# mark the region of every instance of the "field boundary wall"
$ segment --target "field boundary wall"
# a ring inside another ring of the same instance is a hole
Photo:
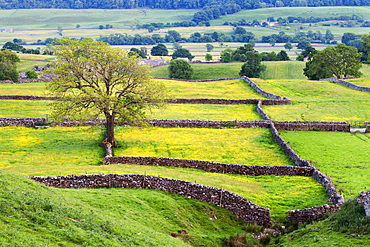
[[[207,186],[181,180],[158,177],[146,175],[130,174],[119,175],[117,174],[109,174],[105,175],[75,175],[51,177],[28,177],[47,186],[63,188],[88,188],[111,187],[142,189],[152,189],[175,193],[179,195],[209,203],[226,209],[232,212],[246,222],[262,225],[267,227],[271,225],[271,217],[269,209],[259,206],[236,194],[229,191],[214,187]]]
[[[370,122],[367,122],[363,123],[367,126],[366,127],[365,133],[370,133]]]
[[[333,131],[346,132],[350,132],[350,124],[349,124],[345,122],[334,122],[312,121],[273,121],[274,125],[277,130],[298,131]]]
[[[312,166],[309,161],[301,158],[290,146],[280,135],[273,122],[270,129],[273,135],[275,141],[282,147],[285,152],[294,162],[297,166],[304,167],[311,167],[314,171],[312,177],[319,183],[325,187],[326,192],[330,197],[329,201],[335,205],[323,205],[315,207],[303,209],[293,210],[289,211],[287,222],[296,222],[300,223],[305,222],[309,222],[317,219],[321,217],[325,214],[329,212],[334,212],[338,210],[340,205],[344,202],[343,196],[337,192],[335,187],[328,176],[319,171],[316,167]]]
[[[365,87],[359,86],[355,84],[348,82],[344,80],[339,79],[332,77],[334,78],[321,79],[324,81],[331,81],[338,84],[348,87],[352,89],[358,90],[361,91],[370,92],[370,87]]]
[[[363,191],[361,192],[359,197],[355,200],[359,201],[357,202],[363,205],[365,210],[365,213],[367,217],[370,217],[370,190],[368,191]]]
[[[157,157],[142,157],[120,156],[106,156],[103,160],[103,165],[120,164],[130,164],[137,165],[158,166],[173,167],[184,168],[188,168],[201,170],[209,172],[235,174],[253,176],[271,175],[280,176],[305,176],[309,177],[313,175],[314,168],[308,167],[284,166],[264,166],[244,165],[220,163],[207,161],[180,159]]]

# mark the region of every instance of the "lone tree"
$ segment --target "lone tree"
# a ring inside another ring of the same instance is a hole
[[[145,123],[144,119],[147,111],[155,107],[159,107],[163,105],[165,100],[165,94],[164,85],[156,81],[150,79],[148,67],[139,65],[139,61],[134,57],[129,55],[128,51],[117,48],[112,48],[107,44],[103,42],[94,41],[90,39],[84,39],[80,41],[66,38],[56,41],[53,48],[58,58],[53,62],[51,67],[46,73],[51,76],[52,82],[47,86],[54,96],[61,97],[52,103],[53,109],[52,117],[58,122],[65,118],[84,120],[97,120],[99,116],[104,115],[106,120],[106,142],[110,143],[113,147],[117,147],[114,136],[114,127],[115,123],[121,123],[132,124]]]
[[[172,59],[168,68],[169,70],[169,76],[170,78],[183,79],[191,79],[192,76],[194,72],[192,67],[191,67],[190,63],[182,59]]]
[[[359,71],[362,66],[361,60],[361,55],[356,48],[348,46],[344,44],[340,44],[334,47],[326,47],[324,50],[311,53],[309,57],[310,61],[306,63],[306,68],[304,68],[304,75],[311,79],[315,80],[329,77],[334,76],[339,79],[344,77],[351,76],[360,76],[362,73]]]
[[[0,80],[10,80],[14,82],[18,82],[19,77],[17,72],[16,69],[16,64],[21,61],[20,60],[18,56],[16,54],[9,50],[4,50],[0,51]]]
[[[154,56],[167,56],[168,54],[168,50],[166,46],[162,44],[159,44],[155,46],[151,49],[151,55]]]
[[[266,70],[266,66],[261,64],[262,59],[262,55],[257,52],[253,51],[247,51],[246,54],[246,58],[247,62],[243,64],[239,73],[240,76],[242,76],[252,77],[256,78],[260,76],[262,72]]]
[[[189,50],[184,48],[179,48],[181,49],[177,49],[172,55],[172,59],[183,58],[187,58],[191,61],[194,57],[190,52]]]

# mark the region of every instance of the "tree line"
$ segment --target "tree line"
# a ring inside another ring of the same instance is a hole
[[[139,0],[135,1],[127,0],[65,0],[61,1],[53,0],[30,0],[26,1],[12,0],[2,0],[0,3],[0,9],[20,9],[43,8],[53,8],[76,9],[122,9],[143,8],[166,9],[196,9],[214,5],[224,6],[227,4],[236,4],[242,9],[252,9],[274,7],[309,7],[332,6],[366,6],[370,5],[370,0],[348,0],[344,1],[340,0],[257,0],[197,0],[178,1],[176,0]]]

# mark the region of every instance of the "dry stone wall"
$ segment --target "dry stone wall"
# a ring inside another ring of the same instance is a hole
[[[331,81],[335,83],[340,84],[347,87],[357,90],[361,91],[370,92],[370,87],[365,87],[359,86],[355,84],[348,82],[344,80],[338,79],[333,77],[333,78],[322,79],[322,80]]]
[[[370,122],[365,122],[366,128],[365,132],[368,133],[370,133]]]
[[[300,131],[298,130],[305,131],[313,130],[316,131],[335,131],[346,132],[350,132],[350,124],[348,124],[344,122],[331,122],[311,121],[274,121],[275,128],[279,130],[296,131]]]
[[[14,84],[24,83],[39,82],[45,82],[49,80],[43,79],[21,79],[16,83],[15,82],[8,80],[0,81],[0,84]]]
[[[357,201],[364,206],[365,211],[366,215],[366,216],[370,217],[370,190],[368,191],[362,191],[360,194],[359,198],[357,198]]]
[[[193,160],[179,159],[156,157],[141,157],[119,156],[107,157],[103,158],[103,165],[118,164],[132,164],[137,165],[160,166],[187,168],[197,169],[209,172],[222,173],[236,174],[252,176],[274,175],[277,176],[312,176],[314,169],[310,167],[281,166],[261,166],[230,164],[221,163],[205,161]]]
[[[330,212],[335,212],[339,209],[340,205],[329,205],[325,204],[320,206],[310,208],[294,210],[289,211],[288,215],[287,222],[293,223],[293,222],[297,223],[301,223],[310,222],[318,219]]]
[[[212,121],[190,120],[170,120],[162,119],[164,120],[154,119],[150,119],[152,120],[148,120],[151,126],[158,127],[188,127],[221,128],[251,128],[255,127],[262,128],[269,128],[271,124],[267,121],[260,120],[252,121]]]
[[[58,98],[56,97],[52,97],[36,96],[32,96],[14,95],[0,95],[0,99],[7,100],[55,100]]]
[[[271,218],[269,209],[264,208],[255,204],[236,194],[229,191],[214,187],[207,186],[180,180],[143,175],[131,174],[122,175],[114,174],[110,174],[106,175],[76,175],[52,177],[29,177],[32,179],[51,187],[70,188],[87,188],[110,187],[145,189],[151,189],[160,190],[173,193],[219,206],[229,210],[246,222],[262,225],[267,227],[271,225]]]
[[[260,101],[258,101],[258,103],[256,107],[256,110],[259,115],[265,120],[271,120],[271,119],[268,115],[262,108],[262,102]]]
[[[247,77],[243,77],[240,79],[242,79],[247,83],[258,93],[265,97],[273,99],[281,99],[281,96],[270,93],[267,92],[261,89],[258,85],[248,78]],[[288,98],[283,98],[286,99]]]

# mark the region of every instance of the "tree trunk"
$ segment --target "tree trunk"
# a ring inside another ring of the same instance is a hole
[[[114,117],[110,116],[107,116],[106,119],[106,135],[107,139],[105,140],[110,143],[112,148],[117,148],[117,147],[114,136]]]

